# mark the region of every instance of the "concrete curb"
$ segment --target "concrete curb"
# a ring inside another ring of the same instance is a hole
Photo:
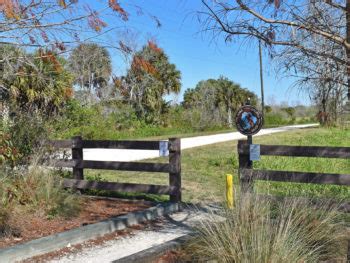
[[[134,212],[106,220],[93,224],[84,226],[64,232],[41,238],[0,250],[0,262],[4,263],[18,261],[26,259],[43,254],[55,251],[64,248],[69,244],[72,245],[82,243],[88,240],[93,239],[118,230],[122,230],[130,226],[136,225],[143,222],[155,219],[158,217],[172,213],[180,210],[180,205],[177,203],[166,203],[164,204],[160,204],[142,211]]]
[[[194,238],[194,234],[187,234],[182,236],[166,242],[160,245],[146,249],[137,253],[112,261],[112,263],[127,263],[131,262],[136,263],[149,263],[153,262],[159,257],[163,255],[168,251],[179,248],[185,243],[191,239]]]

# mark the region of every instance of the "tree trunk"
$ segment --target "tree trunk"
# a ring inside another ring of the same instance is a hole
[[[3,124],[6,129],[8,127],[9,119],[9,114],[10,110],[8,105],[4,102],[2,104],[2,111],[1,115]],[[1,107],[1,103],[0,105]]]
[[[231,129],[233,127],[232,120],[232,111],[230,107],[228,107],[228,124]]]
[[[326,112],[326,107],[327,109],[326,105],[326,100],[327,102],[328,101],[328,97],[327,100],[324,98],[323,98],[321,102],[322,104],[322,108],[323,112],[327,113]]]

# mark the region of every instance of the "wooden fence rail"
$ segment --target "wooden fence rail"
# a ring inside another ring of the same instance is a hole
[[[253,164],[250,160],[249,143],[243,139],[238,142],[239,166],[239,172],[242,185],[252,186],[251,182],[255,179],[275,181],[296,182],[302,183],[325,184],[330,184],[350,186],[350,174],[333,174],[321,173],[301,172],[289,171],[255,170],[253,168]],[[350,147],[329,147],[307,146],[296,146],[274,145],[260,145],[260,155],[271,156],[309,157],[334,158],[350,159]]]
[[[252,190],[254,180],[264,180],[284,182],[313,183],[311,184],[330,184],[346,186],[350,186],[350,174],[333,174],[304,172],[286,171],[264,170],[253,170],[253,163],[250,159],[250,146],[247,141],[241,139],[238,143],[239,165],[239,173],[241,185],[243,191],[248,191]],[[274,145],[260,145],[260,155],[271,156],[307,157],[336,158],[350,159],[350,147],[330,147],[308,146],[296,146]],[[344,203],[339,207],[341,211],[350,213],[350,202]],[[350,241],[348,239],[347,262],[350,262]]]
[[[260,145],[260,155],[273,156],[278,156],[301,157],[312,157],[335,158],[343,158],[347,159],[350,158],[350,147],[332,147],[310,146],[296,146],[274,145]],[[249,155],[249,144],[244,140],[240,140],[238,143],[238,153],[244,155]]]
[[[280,171],[276,171],[245,169],[240,169],[241,177],[244,181],[249,181],[251,177],[253,179],[274,181],[285,182],[309,183],[316,184],[329,184],[350,186],[350,174],[337,174],[319,173],[315,173],[307,172],[309,173],[301,172]]]
[[[120,141],[98,140],[83,140],[81,136],[76,136],[69,140],[54,140],[48,142],[49,146],[56,148],[70,148],[72,152],[72,159],[68,160],[56,160],[52,166],[73,168],[73,179],[65,179],[63,183],[65,187],[80,189],[94,189],[127,192],[134,192],[156,194],[169,195],[172,202],[181,202],[181,143],[179,138],[170,138],[168,143],[169,157],[169,163],[132,162],[98,161],[83,160],[83,148],[90,148],[119,149],[160,150],[160,141]],[[169,173],[169,185],[136,184],[126,183],[105,182],[91,181],[84,180],[84,169],[122,170],[125,171],[139,171],[150,172]]]

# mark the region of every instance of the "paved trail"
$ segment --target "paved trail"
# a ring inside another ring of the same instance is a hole
[[[133,161],[147,159],[151,158],[155,158],[159,156],[159,151],[155,150],[141,150],[107,149],[84,149],[84,160],[111,161]],[[186,149],[201,146],[217,143],[241,139],[246,138],[247,137],[237,132],[230,132],[232,133],[227,133],[212,135],[183,138],[181,140],[181,149]],[[286,126],[274,128],[262,129],[256,136],[260,136],[270,134],[298,129],[318,126],[318,124],[306,124],[304,125],[300,125]]]

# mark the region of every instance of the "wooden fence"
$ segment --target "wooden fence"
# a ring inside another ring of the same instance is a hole
[[[350,174],[311,173],[307,172],[281,171],[269,170],[253,170],[253,163],[250,159],[250,147],[247,140],[239,140],[238,143],[239,165],[239,171],[240,181],[242,189],[250,191],[253,186],[253,181],[257,179],[260,180],[265,180],[285,182],[309,183],[316,184],[329,184],[346,186],[350,186]],[[330,147],[308,146],[296,146],[274,145],[260,145],[260,156],[278,156],[301,157],[341,158],[346,159],[350,159],[350,147]],[[350,203],[344,203],[341,207],[344,212],[350,212]],[[347,262],[350,262],[350,239],[348,243]]]
[[[181,148],[180,139],[176,138],[170,138],[168,143],[169,157],[169,163],[163,163],[135,162],[97,161],[84,160],[83,155],[83,149],[99,148],[110,149],[159,150],[161,141],[122,141],[100,140],[84,140],[79,135],[69,140],[57,140],[48,142],[50,146],[56,148],[70,148],[72,152],[72,159],[68,160],[58,160],[52,163],[57,167],[66,167],[73,168],[73,179],[65,179],[63,183],[65,187],[69,188],[84,189],[93,189],[126,192],[146,193],[164,195],[169,195],[172,202],[181,202]],[[122,170],[125,171],[139,171],[150,172],[169,173],[169,185],[136,184],[128,183],[105,182],[84,180],[84,169]]]
[[[329,184],[350,186],[350,174],[341,174],[319,173],[302,172],[265,170],[254,170],[252,161],[250,161],[249,145],[246,140],[241,140],[238,142],[239,164],[239,171],[241,183],[248,187],[252,186],[252,181],[256,179],[261,180],[279,181],[318,184]],[[350,147],[329,147],[307,146],[295,146],[273,145],[260,145],[260,155],[271,156],[309,157],[338,158],[350,159]]]

